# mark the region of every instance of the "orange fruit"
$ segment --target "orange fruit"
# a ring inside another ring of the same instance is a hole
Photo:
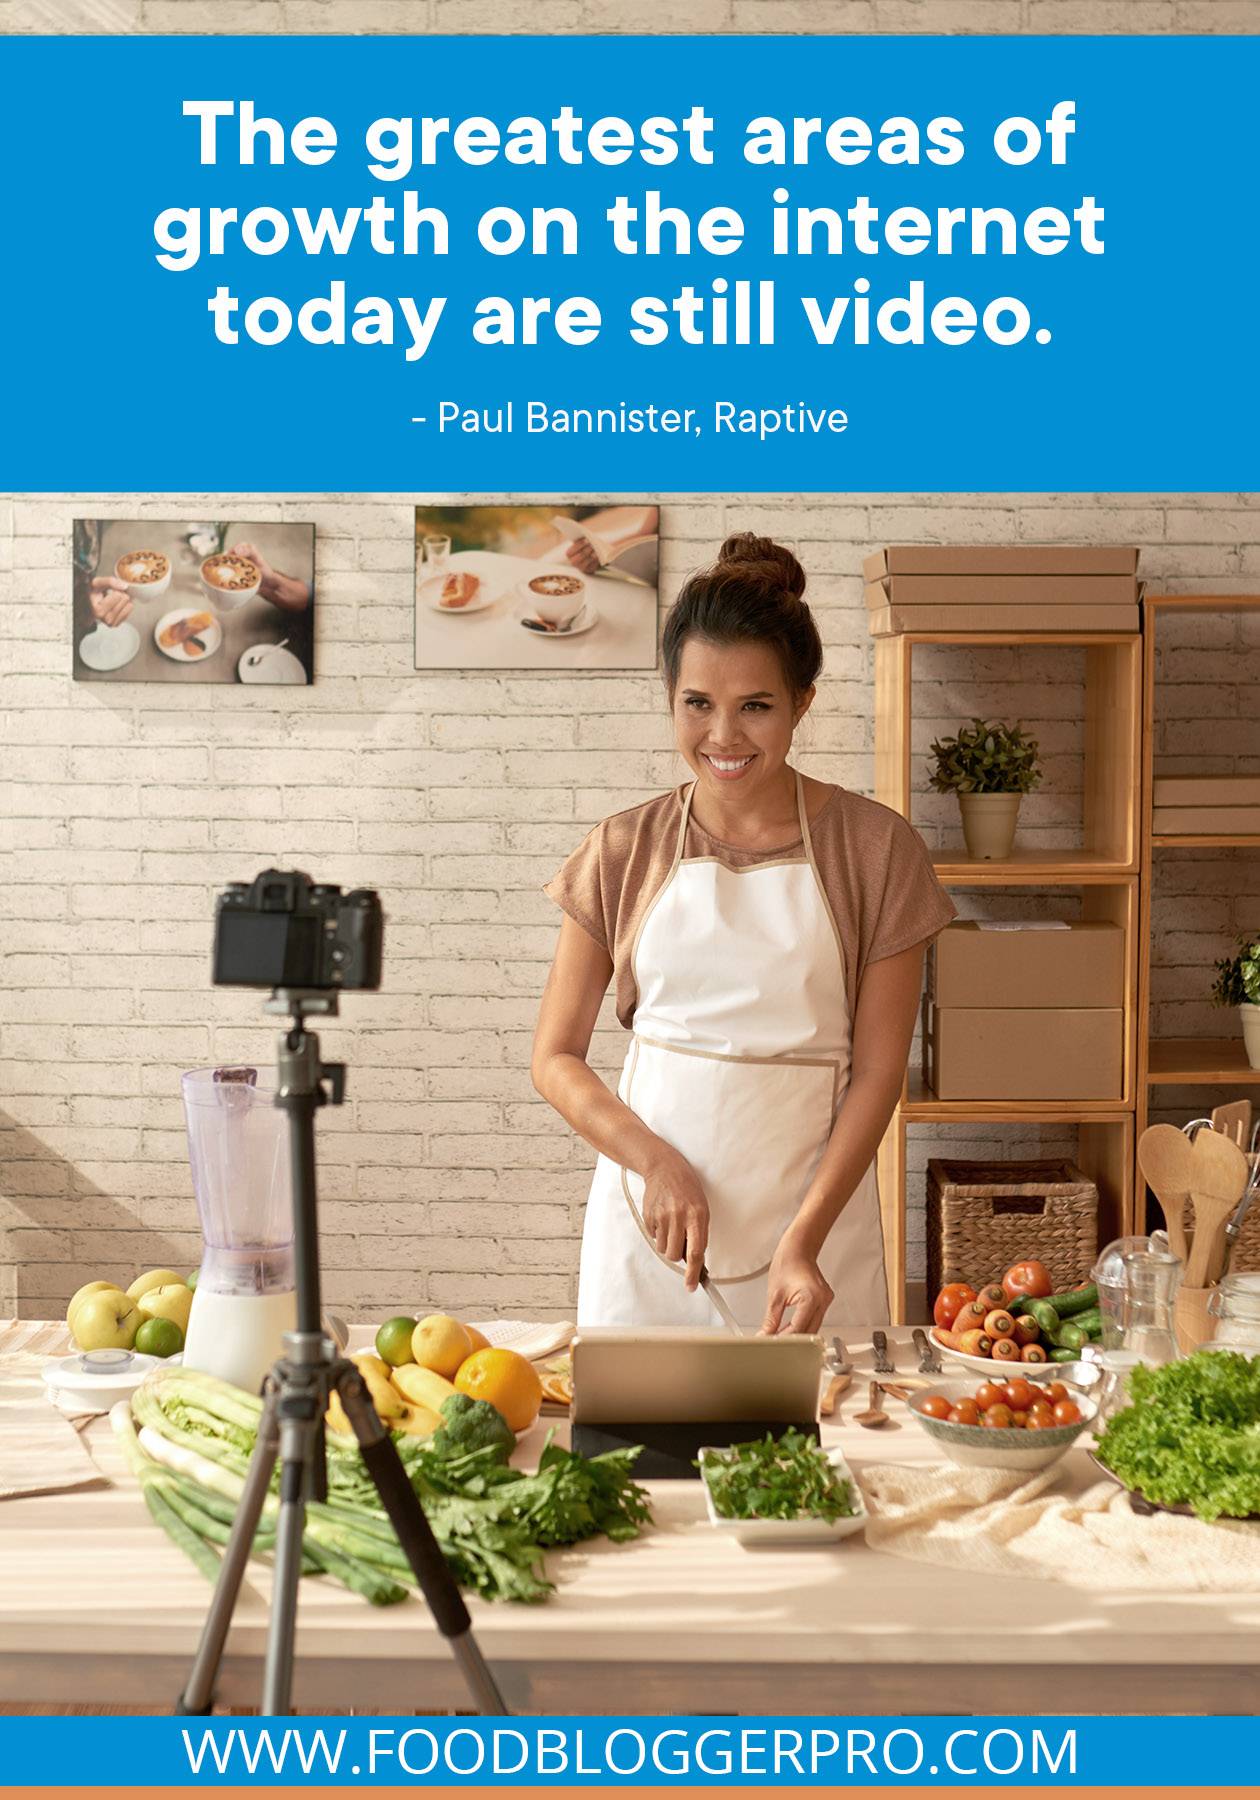
[[[429,1315],[416,1324],[411,1341],[412,1355],[417,1364],[450,1379],[470,1354],[472,1347],[465,1327],[448,1315]]]
[[[491,1348],[490,1340],[472,1325],[464,1324],[464,1329],[470,1340],[473,1351]]]
[[[473,1352],[461,1365],[454,1378],[456,1390],[472,1398],[486,1400],[499,1411],[513,1431],[519,1434],[529,1428],[537,1418],[542,1403],[542,1383],[536,1370],[526,1359],[509,1349],[491,1347]]]

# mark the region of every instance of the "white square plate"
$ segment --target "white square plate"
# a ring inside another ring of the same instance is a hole
[[[710,1524],[716,1529],[749,1546],[776,1544],[811,1544],[837,1541],[863,1530],[867,1518],[862,1491],[840,1449],[835,1447],[827,1453],[827,1461],[839,1477],[850,1481],[856,1510],[853,1515],[830,1522],[812,1517],[793,1519],[729,1519],[718,1515],[710,1488],[703,1471],[705,1462],[709,1457],[720,1458],[725,1454],[724,1448],[707,1446],[700,1449],[701,1477]]]

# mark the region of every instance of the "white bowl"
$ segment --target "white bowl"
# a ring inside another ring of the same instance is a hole
[[[962,1466],[976,1466],[1031,1473],[1052,1465],[1067,1453],[1078,1436],[1092,1424],[1098,1412],[1097,1402],[1079,1391],[1075,1398],[1082,1416],[1077,1423],[1031,1431],[1020,1428],[995,1428],[957,1424],[924,1415],[922,1404],[934,1395],[942,1395],[953,1404],[964,1398],[974,1398],[975,1384],[948,1380],[914,1395],[907,1407],[919,1426],[937,1443],[948,1459]]]
[[[832,1521],[809,1517],[794,1519],[736,1519],[724,1517],[717,1512],[708,1482],[704,1476],[704,1464],[708,1458],[722,1459],[730,1448],[707,1446],[700,1449],[701,1478],[710,1524],[717,1530],[747,1545],[780,1544],[803,1544],[835,1541],[857,1533],[864,1528],[867,1516],[861,1489],[841,1451],[837,1447],[827,1453],[827,1461],[838,1476],[850,1482],[855,1510],[853,1515]]]
[[[954,1364],[956,1372],[964,1369],[972,1371],[983,1377],[1005,1380],[1019,1374],[1034,1382],[1048,1383],[1059,1379],[1075,1386],[1093,1386],[1099,1377],[1097,1372],[1087,1379],[1078,1372],[1096,1367],[1084,1358],[1068,1364],[996,1361],[990,1357],[979,1357],[953,1349],[942,1343],[934,1327],[929,1333],[929,1340],[935,1352],[949,1364]]]

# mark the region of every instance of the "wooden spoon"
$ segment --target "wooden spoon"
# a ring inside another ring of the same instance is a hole
[[[854,1415],[854,1420],[857,1424],[866,1428],[879,1428],[889,1423],[889,1415],[883,1410],[881,1385],[878,1381],[872,1381],[870,1385],[868,1409]]]
[[[1215,1108],[1211,1115],[1212,1128],[1228,1137],[1241,1148],[1245,1149],[1251,1128],[1252,1104],[1249,1099],[1244,1098]]]
[[[1205,1286],[1208,1269],[1216,1262],[1223,1243],[1224,1228],[1245,1190],[1249,1173],[1248,1159],[1233,1141],[1215,1130],[1199,1131],[1192,1148],[1191,1190],[1195,1219],[1194,1238],[1184,1284],[1191,1289]]]
[[[848,1389],[852,1380],[852,1371],[847,1371],[835,1375],[828,1381],[821,1395],[819,1409],[821,1416],[830,1416],[834,1414],[838,1398]]]
[[[1146,1129],[1139,1138],[1137,1154],[1143,1177],[1154,1192],[1164,1213],[1166,1230],[1171,1251],[1183,1263],[1187,1262],[1189,1251],[1186,1230],[1186,1207],[1191,1191],[1194,1148],[1190,1140],[1171,1124],[1157,1124]]]

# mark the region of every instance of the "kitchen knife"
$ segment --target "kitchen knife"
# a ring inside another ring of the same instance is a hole
[[[877,1374],[889,1374],[895,1372],[895,1366],[889,1357],[887,1339],[886,1334],[881,1330],[875,1330],[872,1335],[872,1344],[874,1355],[873,1367]]]
[[[923,1329],[916,1327],[911,1334],[915,1348],[919,1354],[919,1372],[925,1374],[934,1374],[938,1375],[942,1373],[942,1365]]]
[[[745,1334],[717,1285],[712,1280],[706,1267],[701,1269],[700,1285],[706,1294],[727,1328],[740,1337]]]

